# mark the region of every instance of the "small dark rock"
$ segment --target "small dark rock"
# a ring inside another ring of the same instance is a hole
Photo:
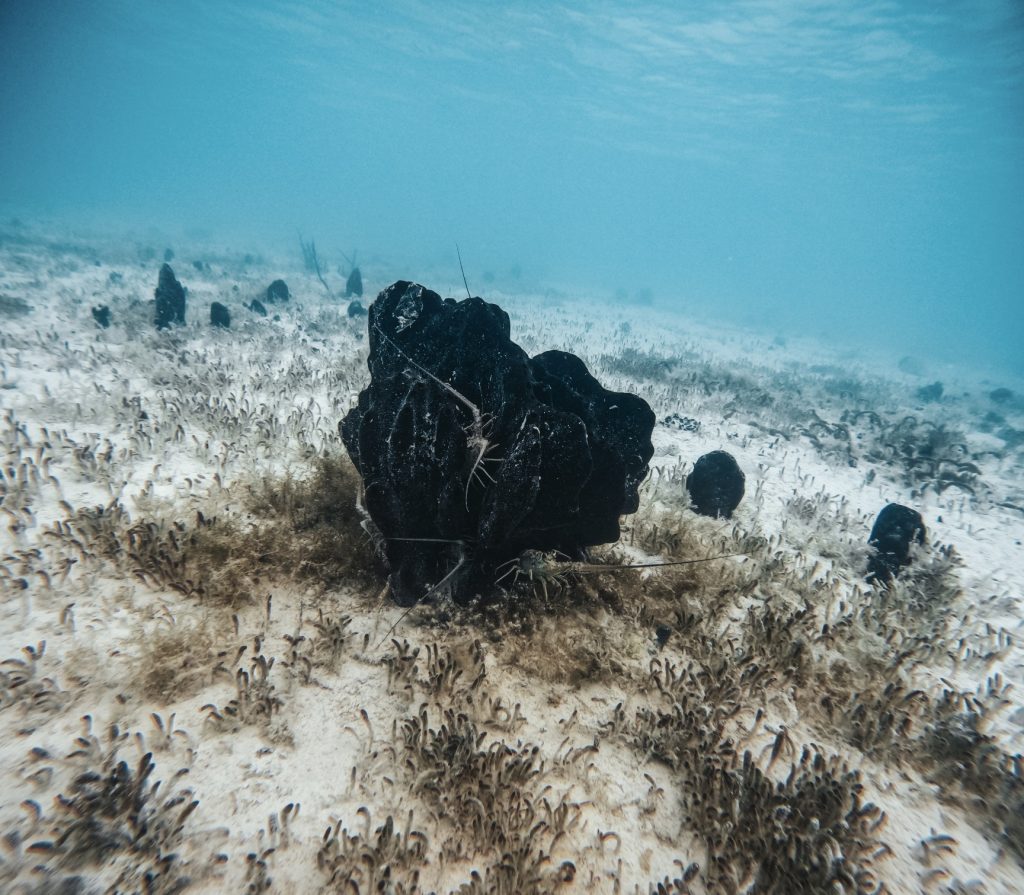
[[[944,392],[944,388],[941,382],[937,381],[929,385],[918,388],[915,394],[920,401],[927,403],[932,403],[940,401]]]
[[[366,316],[368,312],[358,300],[352,300],[347,309],[347,316],[351,318],[356,318]]]
[[[267,312],[266,307],[257,299],[253,299],[249,305],[247,306],[250,311],[257,314],[262,317],[267,317]]]
[[[1007,404],[1013,399],[1014,393],[1011,389],[1004,387],[999,387],[990,392],[988,396],[991,401],[1000,405]]]
[[[886,584],[898,575],[900,568],[910,564],[911,544],[925,544],[926,530],[921,514],[917,511],[899,504],[888,504],[879,513],[870,534],[868,544],[875,549],[869,560],[867,582]]]
[[[266,298],[269,303],[290,301],[290,292],[285,282],[281,279],[276,279],[267,287],[266,294]]]
[[[656,627],[656,641],[659,649],[665,646],[672,632],[672,628],[669,625],[661,624]]]
[[[168,328],[172,323],[185,323],[186,295],[186,290],[176,278],[172,269],[168,264],[164,262],[159,273],[158,284],[154,293],[156,308],[155,324],[158,329]]]
[[[113,271],[109,274],[108,279],[111,284],[120,284],[123,280],[123,276],[120,272]]]
[[[357,296],[362,296],[363,292],[363,284],[360,269],[355,266],[347,278],[346,287],[346,297]]]
[[[210,321],[213,326],[224,328],[230,328],[230,311],[225,305],[219,302],[213,302],[210,307]]]
[[[196,270],[200,272],[204,271],[206,266],[202,260],[196,260],[192,262],[193,266]]]
[[[175,255],[174,251],[170,248],[166,248],[163,255],[163,262],[168,263],[174,260]]]
[[[693,469],[686,479],[686,486],[694,509],[699,514],[712,517],[730,518],[743,496],[745,488],[745,476],[732,455],[725,451],[717,450],[701,456],[694,465]]]
[[[109,328],[111,321],[111,313],[108,306],[104,305],[97,307],[93,307],[91,310],[92,315],[97,324],[103,328]]]

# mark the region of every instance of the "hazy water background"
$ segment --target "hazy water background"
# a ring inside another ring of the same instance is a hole
[[[209,231],[217,245],[253,240],[292,251],[300,228],[337,264],[342,250],[395,262],[388,275],[417,277],[417,267],[455,266],[453,244],[459,241],[474,292],[494,285],[571,286],[603,299],[652,293],[657,304],[781,331],[826,335],[842,348],[856,341],[1024,371],[1024,4],[1017,0],[870,2],[811,0],[664,3],[206,2],[0,0],[0,205],[6,213],[59,215],[120,230],[153,226],[168,234]]]

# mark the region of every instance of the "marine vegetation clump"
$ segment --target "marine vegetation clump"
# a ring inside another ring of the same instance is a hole
[[[477,625],[484,636],[499,646],[506,660],[543,680],[573,687],[614,680],[642,656],[660,627],[686,628],[692,607],[699,603],[701,613],[710,619],[723,610],[734,587],[748,586],[748,570],[738,563],[759,549],[754,540],[702,533],[674,519],[653,522],[646,518],[630,521],[625,543],[640,545],[652,553],[667,546],[674,548],[647,562],[634,562],[621,550],[607,547],[590,550],[582,561],[569,561],[565,556],[528,551],[502,569],[496,596],[466,615],[456,612],[456,617]]]
[[[830,495],[826,491],[807,494],[797,494],[784,501],[785,513],[780,527],[789,543],[799,550],[812,553],[836,562],[839,567],[851,569],[867,568],[870,547],[858,533],[863,524],[845,496]]]
[[[318,271],[319,267],[319,262],[315,244],[315,240],[311,239],[308,243],[303,239],[301,231],[298,236],[301,253],[302,253],[304,270],[311,273]]]
[[[358,474],[349,457],[339,453],[314,458],[310,474],[302,479],[289,475],[279,478],[265,477],[250,489],[248,505],[257,522],[261,552],[255,557],[305,580],[313,580],[327,586],[349,583],[361,587],[379,587],[383,572],[363,523],[364,518],[358,507],[361,484]]]
[[[870,461],[895,468],[905,485],[922,489],[931,488],[940,494],[952,486],[974,495],[980,484],[981,470],[974,461],[963,433],[946,425],[908,414],[893,423],[873,411],[864,411],[843,413],[842,421],[861,432],[863,456]]]
[[[643,351],[635,347],[627,347],[618,355],[606,354],[599,356],[598,365],[607,372],[640,381],[657,382],[668,379],[676,363],[675,359],[659,355],[650,349]]]
[[[1013,853],[1024,864],[1024,761],[1020,755],[1010,755],[998,745],[996,738],[986,731],[998,713],[1012,704],[1007,697],[1009,688],[998,675],[990,679],[973,694],[964,694],[948,688],[931,705],[930,719],[921,737],[928,777],[944,789],[944,797],[951,798],[957,789],[966,794],[968,805]]]
[[[719,774],[705,767],[707,788],[695,790],[691,816],[702,817],[709,823],[704,838],[709,856],[709,883],[740,889],[747,880],[754,882],[748,891],[810,893],[832,890],[861,893],[878,892],[879,879],[873,867],[881,844],[875,833],[886,817],[878,807],[862,798],[861,772],[849,768],[840,758],[806,750],[784,781],[771,780],[752,760],[748,751],[739,766]]]
[[[999,387],[989,392],[988,397],[994,403],[1001,405],[1009,405],[1017,399],[1017,397],[1012,390],[1006,387]]]
[[[484,682],[486,673],[482,643],[478,639],[452,646],[439,646],[436,642],[427,644],[425,649],[411,647],[407,640],[392,639],[393,652],[382,660],[388,671],[388,688],[390,692],[406,692],[411,700],[414,692],[438,704],[465,708],[473,703],[474,693]],[[423,651],[423,661],[419,660]]]
[[[814,445],[820,454],[825,457],[838,458],[853,466],[855,454],[850,429],[843,421],[833,423],[821,417],[815,410],[811,409],[807,414],[807,419],[798,429],[799,435]]]
[[[355,639],[355,634],[348,629],[353,618],[346,614],[325,614],[321,607],[317,619],[311,622],[316,633],[313,637],[311,648],[313,663],[333,671],[343,656],[348,653]]]
[[[221,707],[209,703],[201,708],[207,713],[207,723],[218,731],[235,732],[245,725],[257,726],[270,731],[275,716],[283,706],[283,701],[271,674],[275,664],[275,658],[268,659],[257,649],[256,654],[252,656],[248,670],[240,666],[233,675],[237,694]]]
[[[374,829],[370,810],[364,807],[359,809],[364,829],[360,832],[351,832],[340,819],[325,830],[317,857],[317,867],[323,877],[323,890],[329,892],[392,892],[403,895],[423,895],[427,891],[420,887],[420,876],[427,863],[428,836],[413,826],[413,812],[409,811],[405,825],[399,830],[392,815],[388,815],[382,824]]]
[[[393,640],[383,662],[388,674],[388,692],[419,708],[392,727],[391,739],[381,744],[365,709],[360,713],[370,740],[364,747],[373,759],[387,752],[401,771],[405,792],[417,799],[416,815],[410,810],[375,823],[368,807],[359,808],[354,819],[333,821],[324,833],[316,863],[329,891],[447,892],[494,894],[554,895],[576,876],[575,864],[559,858],[561,851],[572,854],[571,840],[582,834],[582,807],[555,789],[555,781],[539,744],[502,738],[517,733],[525,721],[519,704],[507,705],[488,690],[484,644],[478,639],[464,637],[451,643],[430,642],[414,648],[406,641]],[[591,754],[594,746],[565,750],[552,764],[561,766]],[[419,829],[416,816],[428,816],[429,837]],[[461,884],[452,872],[467,874]]]
[[[75,562],[102,560],[125,572],[149,587],[171,589],[183,595],[204,597],[218,594],[219,577],[209,573],[204,560],[212,558],[204,553],[201,531],[212,523],[199,513],[195,526],[183,521],[133,521],[121,501],[116,499],[105,505],[79,508],[64,521],[58,521],[45,533],[52,548]]]
[[[710,625],[726,609],[733,587],[746,580],[746,570],[736,565],[737,553],[694,539],[700,545],[697,559],[682,560],[682,565],[663,564],[660,560],[632,565],[623,553],[606,549],[592,552],[584,562],[566,562],[554,557],[526,557],[517,575],[501,583],[506,593],[476,611],[472,620],[509,663],[540,679],[575,689],[598,683],[608,683],[628,677],[658,638],[673,637],[673,644],[693,627],[695,611]]]
[[[997,715],[1011,705],[1006,684],[995,674],[973,692],[947,687],[937,694],[914,684],[914,668],[938,657],[958,663],[990,663],[1005,653],[1013,640],[1009,632],[987,626],[985,636],[964,637],[955,609],[962,595],[958,556],[950,546],[937,545],[885,588],[868,588],[855,603],[842,602],[826,624],[820,624],[820,607],[794,613],[771,636],[760,638],[778,656],[801,643],[814,645],[814,651],[800,649],[801,663],[789,662],[784,677],[799,684],[806,707],[823,711],[823,728],[830,735],[838,734],[863,754],[885,764],[913,767],[941,788],[942,798],[975,812],[1020,859],[1024,861],[1024,825],[1019,821],[1024,803],[1024,770],[1020,756],[1008,753],[988,731]],[[785,663],[772,662],[777,675]],[[763,620],[764,610],[753,613]]]
[[[728,419],[742,412],[760,411],[782,405],[787,407],[800,397],[800,387],[795,378],[777,375],[770,383],[759,384],[753,375],[738,371],[732,366],[707,362],[700,362],[690,366],[678,376],[679,382],[697,395],[708,397],[715,396],[724,402],[722,408],[723,416]],[[799,420],[801,414],[792,414]]]
[[[380,573],[355,506],[359,478],[345,456],[316,457],[308,477],[264,477],[248,487],[249,518],[227,514],[207,515],[199,511],[189,520],[160,518],[133,521],[124,505],[116,499],[107,504],[80,508],[65,520],[56,522],[45,534],[52,549],[75,562],[105,560],[153,589],[165,588],[215,604],[240,605],[252,600],[255,587],[265,580],[295,578],[328,586],[344,582],[359,586],[379,585]]]
[[[399,734],[403,758],[412,774],[411,791],[423,799],[442,823],[440,853],[446,863],[471,860],[484,871],[475,870],[460,891],[468,893],[547,893],[555,890],[571,870],[551,859],[555,844],[579,823],[579,806],[552,792],[544,783],[545,770],[538,746],[520,741],[514,747],[499,739],[489,739],[466,714],[446,709],[439,723],[433,727],[425,707],[402,723]]]
[[[315,242],[312,238],[308,243],[304,241],[300,232],[299,237],[300,248],[302,252],[305,271],[315,273],[318,279],[323,286],[327,293],[329,298],[334,298],[333,293],[323,276],[322,268],[315,244]]]
[[[797,759],[795,746],[781,727],[764,770],[748,749],[739,755],[735,736],[729,732],[739,694],[732,674],[709,668],[676,668],[670,662],[652,662],[651,679],[662,697],[658,704],[640,707],[631,715],[620,704],[608,725],[610,732],[628,740],[640,755],[667,764],[675,774],[687,825],[698,832],[706,852],[701,871],[707,891],[814,893],[833,890],[855,893],[877,892],[880,882],[874,864],[886,852],[877,834],[886,817],[880,809],[864,799],[861,775],[837,756],[827,756],[814,746],[804,746]],[[791,770],[783,779],[772,778],[768,772],[777,761],[788,762]]]
[[[210,683],[217,667],[228,656],[228,651],[216,648],[214,634],[209,625],[187,623],[179,621],[171,627],[159,626],[139,638],[140,652],[137,661],[137,671],[134,678],[141,696],[159,704],[166,704],[186,698]]]
[[[28,645],[22,648],[23,658],[11,657],[0,662],[0,711],[16,706],[27,712],[39,712],[45,714],[54,714],[62,710],[71,698],[69,694],[61,688],[53,677],[42,673],[41,664],[46,651],[46,641],[40,641],[36,646]]]
[[[828,368],[820,384],[822,389],[825,394],[846,402],[852,402],[863,403],[872,399],[873,384],[866,383],[863,379],[851,376],[847,372],[837,368]],[[813,366],[810,371],[815,372]]]
[[[93,732],[91,718],[86,716],[72,752],[60,760],[41,748],[32,749],[31,763],[48,767],[51,777],[57,768],[70,768],[71,777],[48,811],[33,799],[22,802],[26,817],[3,834],[8,856],[0,864],[0,887],[13,892],[19,883],[28,887],[26,891],[76,892],[89,890],[99,882],[106,891],[141,891],[162,895],[180,892],[210,872],[216,857],[189,862],[180,857],[185,843],[197,841],[191,818],[199,805],[190,789],[179,786],[189,768],[180,769],[164,782],[156,776],[157,766],[151,751],[132,759],[122,754],[145,740],[111,725],[103,736]]]
[[[289,802],[280,811],[269,813],[266,826],[258,831],[257,839],[261,846],[258,850],[247,853],[245,857],[246,871],[244,882],[246,895],[254,895],[276,891],[270,874],[271,864],[274,855],[287,849],[292,841],[290,826],[297,818],[301,809],[301,803]]]
[[[935,655],[947,654],[956,639],[951,610],[962,591],[957,571],[958,559],[953,549],[939,545],[884,588],[872,586],[855,602],[840,602],[839,609],[818,631],[806,623],[800,636],[815,644],[815,658],[807,673],[829,727],[866,755],[891,764],[919,763],[922,751],[918,736],[933,715],[935,698],[912,683],[912,668]]]
[[[930,626],[946,621],[953,603],[964,593],[958,571],[963,563],[953,545],[937,544],[930,549],[916,548],[912,553],[914,561],[902,571],[900,577],[889,584],[884,594],[879,594],[873,605],[878,613],[897,615],[900,623],[910,623],[930,636],[933,632]]]

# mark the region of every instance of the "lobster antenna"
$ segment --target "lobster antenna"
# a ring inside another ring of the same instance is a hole
[[[407,617],[410,612],[425,600],[440,589],[462,568],[465,563],[465,559],[461,559],[450,572],[447,573],[437,584],[432,587],[421,597],[404,611],[396,622],[391,627],[387,633],[377,646],[377,650],[384,644],[402,621]]]
[[[466,277],[461,258],[461,252],[460,254],[458,243],[456,243],[456,248],[461,272],[463,277],[464,283],[467,293],[467,297],[472,297],[471,294]]]
[[[653,568],[701,563],[721,559],[740,556],[747,556],[746,552],[736,552],[694,559],[663,562],[645,563],[608,566],[609,570],[620,568],[624,569],[631,568]]]
[[[480,412],[477,407],[449,384],[443,381],[420,365],[407,354],[389,337],[384,333],[379,324],[375,320],[374,327],[380,336],[387,342],[409,363],[427,376],[469,409],[476,421],[480,422]]]

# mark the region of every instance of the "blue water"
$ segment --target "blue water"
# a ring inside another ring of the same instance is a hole
[[[417,277],[417,265],[456,265],[453,244],[459,242],[474,292],[492,283],[570,286],[604,299],[651,294],[657,304],[704,316],[958,361],[1024,369],[1024,5],[1018,0],[931,3],[779,0],[681,3],[199,2],[1,0],[0,16],[0,207],[10,214],[63,216],[124,229],[152,226],[167,234],[207,232],[220,244],[258,239],[296,253],[299,228],[340,264],[342,250],[397,264],[387,275]]]

